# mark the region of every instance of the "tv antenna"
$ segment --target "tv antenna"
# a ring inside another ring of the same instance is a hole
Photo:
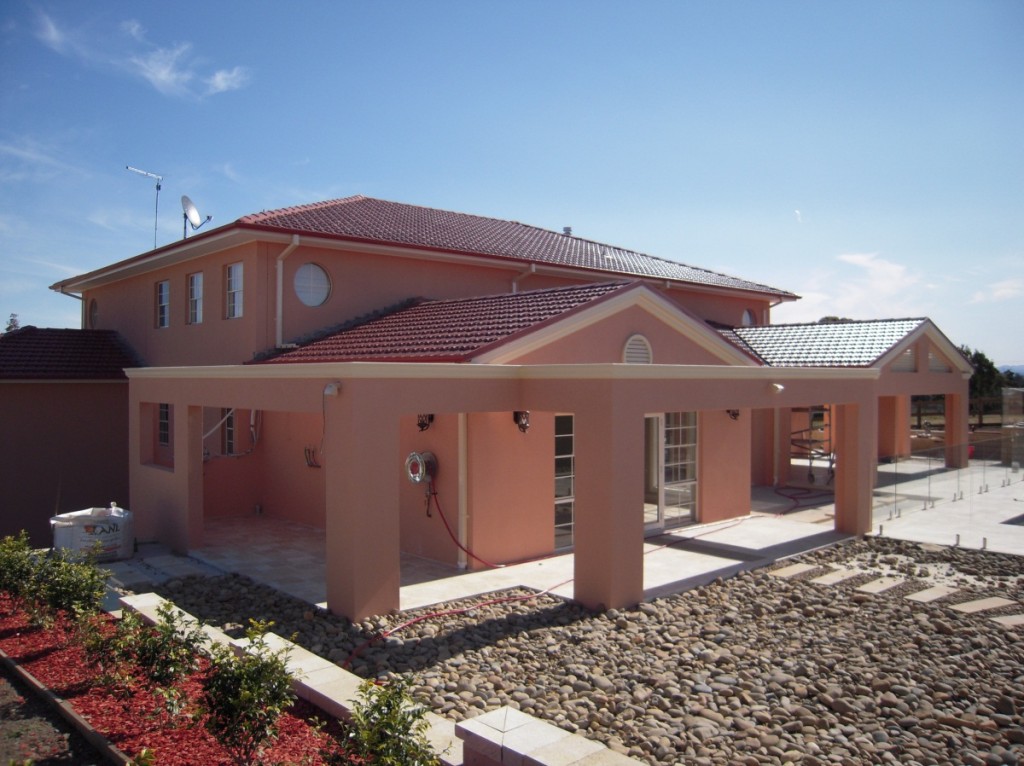
[[[163,177],[157,174],[126,165],[127,170],[156,180],[155,186],[156,192],[154,231],[154,250],[157,246],[157,233],[158,215],[159,195],[161,188],[161,184]]]
[[[212,219],[212,215],[207,215],[205,219],[201,217],[195,205],[187,195],[182,195],[181,199],[181,203],[183,211],[183,239],[187,237],[187,229],[186,224],[190,224],[194,232]]]

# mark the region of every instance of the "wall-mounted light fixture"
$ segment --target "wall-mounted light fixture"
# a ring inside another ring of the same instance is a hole
[[[521,432],[526,433],[530,427],[530,411],[513,411],[513,420]]]
[[[421,432],[430,428],[434,420],[434,413],[422,413],[417,415],[417,424],[418,428]]]
[[[323,390],[323,395],[326,396],[334,397],[338,395],[340,391],[341,386],[341,382],[331,382],[326,384]]]
[[[780,383],[771,383],[771,387],[774,393],[778,394],[782,393],[785,389],[784,385]]]
[[[739,409],[729,409],[725,411],[732,420],[738,420],[740,413]]]

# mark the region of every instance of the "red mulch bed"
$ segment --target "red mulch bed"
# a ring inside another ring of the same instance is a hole
[[[134,684],[134,688],[110,687],[97,683],[98,671],[87,662],[84,652],[61,622],[50,628],[33,627],[24,613],[14,608],[7,594],[0,594],[0,648],[40,682],[66,701],[101,734],[127,755],[135,757],[145,748],[153,750],[157,766],[231,766],[230,754],[204,729],[203,719],[193,720],[194,702],[189,703],[184,714],[172,718],[165,711],[161,700],[144,684]],[[298,699],[294,706],[278,720],[279,737],[263,751],[263,762],[322,765],[324,751],[338,752],[337,741],[330,735],[340,736],[340,727],[332,718],[319,730],[315,723],[329,718],[316,708]],[[202,668],[178,686],[190,701],[199,699],[201,679],[207,665],[203,661]]]

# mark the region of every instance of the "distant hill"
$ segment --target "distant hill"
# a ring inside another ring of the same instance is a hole
[[[1020,365],[1005,365],[998,368],[1001,372],[1014,372],[1020,375],[1024,375],[1024,364]]]

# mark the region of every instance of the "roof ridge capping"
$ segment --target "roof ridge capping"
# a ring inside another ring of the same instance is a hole
[[[746,332],[784,328],[817,327],[833,327],[849,325],[909,322],[931,322],[929,317],[900,317],[899,318],[869,319],[846,319],[839,321],[831,321],[827,322],[815,321],[784,323],[773,323],[765,325],[739,326],[726,328],[739,332]]]

